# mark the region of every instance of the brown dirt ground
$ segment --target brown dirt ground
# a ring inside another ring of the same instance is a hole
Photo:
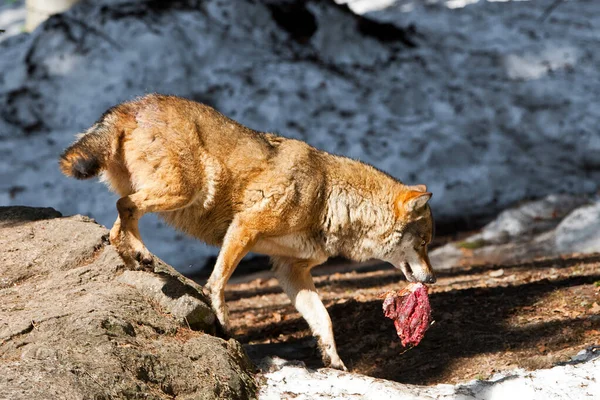
[[[419,346],[408,350],[402,347],[394,329],[392,321],[384,318],[379,293],[400,288],[406,284],[401,273],[388,265],[374,264],[325,266],[314,269],[315,282],[332,319],[339,352],[350,371],[404,383],[419,384],[452,383],[473,379],[485,379],[499,371],[520,367],[527,369],[546,368],[565,361],[582,349],[600,343],[600,255],[543,259],[521,264],[503,266],[483,265],[438,272],[438,282],[430,287],[434,323]],[[309,367],[322,367],[320,357],[307,325],[291,305],[269,272],[261,272],[229,285],[226,295],[235,337],[243,342],[252,359],[276,355],[286,358],[303,360]]]

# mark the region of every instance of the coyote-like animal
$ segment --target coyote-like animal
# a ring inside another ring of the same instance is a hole
[[[224,116],[209,106],[173,96],[152,94],[112,107],[72,145],[65,150],[60,159],[60,168],[64,174],[79,179],[88,179],[100,174],[103,181],[121,197],[117,202],[118,217],[110,232],[110,240],[127,264],[152,264],[154,258],[143,244],[138,228],[138,219],[146,213],[155,212],[171,225],[209,244],[222,246],[215,266],[206,286],[216,314],[224,330],[228,329],[228,313],[224,298],[225,285],[243,256],[250,251],[270,255],[274,273],[293,304],[306,320],[319,343],[325,365],[346,370],[337,352],[330,318],[316,291],[310,270],[333,256],[343,256],[353,260],[382,259],[401,269],[409,281],[435,282],[426,247],[432,239],[432,216],[427,202],[431,196],[424,185],[408,186],[369,165],[347,158],[320,151],[303,142],[252,130]]]

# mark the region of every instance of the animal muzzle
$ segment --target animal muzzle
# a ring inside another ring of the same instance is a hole
[[[400,264],[399,268],[404,274],[409,282],[434,283],[436,282],[436,278],[434,273],[432,272],[430,268],[425,269],[420,266],[414,269],[411,266],[408,262],[404,262]]]

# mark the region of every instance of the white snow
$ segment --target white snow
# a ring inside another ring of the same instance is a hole
[[[512,240],[516,240],[555,228],[561,220],[575,210],[584,210],[588,208],[586,207],[579,209],[577,208],[590,202],[585,196],[561,195],[550,195],[545,198],[538,200],[524,203],[506,210],[501,213],[492,221],[483,228],[480,233],[470,237],[465,241],[473,241],[482,239],[488,243],[494,243],[498,244]],[[591,220],[598,215],[591,215]],[[577,250],[569,251],[565,249],[568,252],[573,252]]]
[[[495,264],[524,262],[541,257],[556,257],[563,254],[584,253],[600,253],[600,198],[563,194],[561,195],[550,195],[540,200],[525,202],[502,212],[478,232],[458,242],[452,242],[430,252],[430,259],[435,270],[442,270],[466,264],[478,264],[491,263]],[[469,243],[474,247],[465,252],[465,243]]]
[[[141,3],[116,0],[81,2],[63,16],[53,17],[31,34],[8,35],[0,45],[0,205],[18,204],[52,206],[66,214],[83,213],[110,227],[116,216],[113,197],[100,183],[71,181],[60,174],[55,161],[63,148],[113,104],[150,92],[173,93],[209,103],[227,115],[255,129],[275,132],[305,140],[316,147],[367,161],[408,183],[426,183],[434,195],[431,204],[439,221],[492,215],[518,201],[562,192],[593,193],[600,183],[600,108],[596,106],[600,93],[600,2],[580,0],[561,3],[545,21],[539,20],[551,2],[480,2],[453,9],[444,1],[381,2],[371,17],[401,26],[415,25],[417,48],[410,49],[397,42],[383,42],[356,30],[353,19],[325,2],[307,1],[307,10],[314,15],[318,28],[306,44],[297,44],[273,19],[267,6],[260,2],[187,1],[179,8],[151,12],[142,19],[135,12]],[[153,216],[142,219],[142,234],[151,251],[186,272],[189,265],[199,269],[215,250],[173,232]],[[0,8],[0,21],[13,21],[16,7]]]
[[[0,35],[0,42],[10,37],[18,34],[24,31],[25,27],[26,10],[24,6],[24,1],[4,1],[0,3],[0,28],[6,31]]]
[[[358,14],[365,14],[370,12],[383,10],[389,7],[393,6],[398,3],[396,0],[334,0],[340,4],[344,4],[348,5],[350,9],[354,12]]]
[[[263,367],[268,371],[263,374],[266,381],[260,388],[259,400],[276,400],[284,398],[300,400],[330,400],[334,399],[345,400],[379,400],[383,399],[406,400],[428,399],[447,400],[494,400],[523,399],[532,400],[585,399],[600,399],[600,359],[595,349],[583,350],[573,359],[577,361],[585,361],[541,370],[529,371],[518,369],[497,374],[489,380],[475,380],[455,385],[443,384],[432,386],[408,385],[330,369],[311,370],[298,363],[289,363],[281,359],[267,359]]]
[[[585,253],[600,252],[600,201],[579,208],[570,214],[560,223],[556,229],[556,239],[555,239],[557,250],[564,253],[575,252]]]

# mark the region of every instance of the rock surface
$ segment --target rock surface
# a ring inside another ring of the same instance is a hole
[[[108,231],[89,218],[78,216],[62,218],[55,210],[23,207],[0,207],[0,376],[0,398],[13,399],[179,399],[245,399],[255,397],[256,387],[253,376],[253,367],[239,343],[233,339],[226,341],[205,332],[215,332],[215,318],[199,287],[160,262],[154,273],[138,271],[123,271],[122,261],[107,240]]]

